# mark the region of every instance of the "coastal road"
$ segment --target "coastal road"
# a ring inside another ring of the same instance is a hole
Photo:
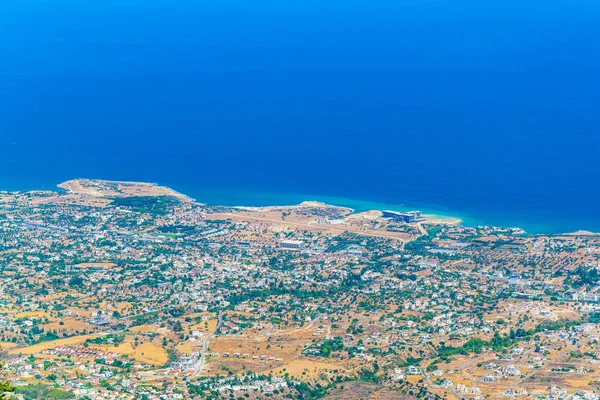
[[[194,377],[199,375],[202,372],[203,366],[205,362],[205,358],[206,352],[208,348],[210,339],[214,336],[223,323],[223,313],[224,312],[220,311],[218,317],[218,321],[217,325],[213,331],[204,338],[201,352],[198,364],[192,376]]]

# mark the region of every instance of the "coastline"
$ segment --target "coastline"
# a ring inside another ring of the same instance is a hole
[[[252,207],[286,206],[297,205],[306,201],[315,201],[346,208],[351,208],[357,213],[373,210],[387,210],[400,211],[419,210],[435,223],[459,220],[461,225],[471,227],[488,226],[523,229],[527,234],[534,235],[538,234],[559,235],[564,235],[571,232],[584,231],[595,232],[595,229],[583,229],[579,226],[573,227],[571,229],[538,222],[528,222],[513,216],[507,217],[503,215],[478,216],[465,212],[461,212],[437,205],[433,205],[408,203],[403,205],[373,200],[362,200],[339,196],[273,191],[245,188],[221,187],[213,188],[183,187],[175,185],[178,192],[189,193],[190,197],[201,199],[204,204],[213,205]],[[163,184],[169,187],[173,185]]]
[[[355,213],[389,210],[396,211],[406,211],[419,210],[433,223],[454,223],[467,221],[469,226],[476,222],[481,222],[460,214],[436,208],[394,204],[369,200],[362,200],[336,196],[310,194],[239,190],[235,188],[221,188],[213,190],[203,187],[198,194],[194,192],[189,196],[196,199],[203,199],[202,203],[215,206],[224,206],[246,208],[261,208],[297,206],[306,203],[318,203],[348,209]],[[190,190],[174,189],[179,192],[188,193]]]
[[[521,219],[515,215],[507,216],[498,213],[494,215],[475,215],[467,212],[459,212],[443,206],[406,204],[402,205],[374,200],[362,200],[342,196],[285,192],[244,187],[206,187],[191,185],[182,185],[171,182],[157,182],[152,184],[167,188],[200,204],[219,205],[234,207],[275,207],[299,205],[304,202],[317,202],[350,209],[357,213],[375,210],[384,210],[403,211],[418,210],[422,212],[431,223],[440,223],[459,224],[472,227],[485,226],[506,227],[523,229],[528,234],[540,234],[563,235],[585,232],[589,235],[599,234],[600,228],[570,223],[569,227],[545,222],[533,222]],[[56,191],[64,191],[56,183],[52,186],[46,182],[36,185],[32,182],[28,182],[24,185],[11,184],[0,187],[0,191],[22,192],[52,188]],[[131,182],[132,180],[103,178],[88,178],[94,180],[104,181]],[[150,183],[145,181],[141,180],[137,183]]]

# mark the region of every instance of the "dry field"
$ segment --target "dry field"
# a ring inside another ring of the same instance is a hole
[[[68,317],[62,319],[63,325],[60,325],[59,321],[55,321],[39,326],[46,331],[50,331],[65,332],[72,333],[76,331],[81,331],[85,329],[89,328],[89,326],[86,322],[72,318]]]
[[[67,204],[98,207],[102,208],[108,206],[111,202],[109,199],[96,197],[90,195],[82,194],[68,194],[64,195],[58,195],[50,197],[38,197],[31,200],[32,205],[53,204]]]
[[[408,241],[412,239],[413,235],[403,232],[391,232],[384,230],[374,230],[366,226],[359,225],[335,224],[314,224],[315,216],[313,215],[307,216],[294,214],[288,215],[284,215],[285,211],[268,210],[270,211],[238,211],[234,212],[218,213],[207,215],[207,220],[219,220],[230,219],[234,221],[259,222],[264,222],[276,226],[292,229],[303,229],[309,231],[338,235],[345,232],[351,232],[366,236],[381,237],[395,239],[403,241]]]
[[[179,353],[188,355],[193,353],[196,352],[200,352],[203,346],[202,341],[198,341],[196,342],[182,342],[177,344],[175,348]]]
[[[169,188],[150,183],[136,182],[123,182],[99,180],[77,179],[65,182],[58,185],[61,188],[67,190],[70,194],[85,195],[95,197],[121,197],[144,196],[170,196],[175,197],[183,201],[189,201],[189,198]]]
[[[16,347],[17,345],[16,343],[8,342],[0,342],[0,352],[6,350]]]
[[[212,372],[217,373],[225,369],[235,372],[248,371],[264,373],[288,374],[300,377],[309,377],[332,370],[344,371],[345,367],[337,364],[333,361],[329,364],[326,359],[318,360],[311,360],[302,355],[302,351],[316,339],[321,338],[330,333],[329,324],[323,321],[312,324],[306,323],[303,327],[281,330],[270,324],[250,330],[245,335],[233,336],[222,336],[211,339],[209,352],[222,354],[219,358],[211,358],[209,366]],[[223,358],[224,353],[230,353],[230,358]],[[318,325],[323,325],[323,331],[318,331]],[[234,353],[239,353],[241,358],[234,358]],[[190,347],[182,347],[182,350],[186,350]],[[242,357],[247,354],[247,358]]]
[[[44,311],[31,311],[29,312],[24,312],[18,313],[14,315],[14,318],[18,319],[29,318],[37,318],[50,317],[50,314]]]
[[[117,346],[95,345],[89,347],[105,351],[126,355],[140,362],[151,365],[164,365],[168,360],[168,355],[166,349],[151,342],[140,343],[137,347],[130,338],[124,342]]]
[[[92,334],[88,335],[84,335],[50,341],[39,343],[35,345],[30,346],[21,348],[14,348],[10,349],[9,354],[21,354],[26,355],[33,354],[41,352],[45,350],[52,349],[61,346],[67,345],[78,344],[84,342],[85,340],[94,338],[98,336],[97,334]]]
[[[301,379],[317,378],[320,375],[324,373],[330,375],[342,375],[346,370],[343,366],[332,363],[321,362],[304,359],[297,359],[280,367],[279,367],[266,371],[267,374],[271,374],[274,376],[282,376],[288,373],[291,377]]]

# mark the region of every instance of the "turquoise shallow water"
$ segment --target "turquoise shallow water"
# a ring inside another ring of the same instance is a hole
[[[372,210],[393,210],[398,211],[419,210],[426,214],[433,214],[440,216],[460,219],[462,225],[469,226],[491,225],[521,228],[532,234],[552,232],[553,226],[517,221],[511,221],[500,216],[495,219],[480,219],[466,213],[457,212],[446,207],[423,204],[402,204],[353,199],[336,196],[327,196],[315,194],[283,193],[256,191],[252,191],[236,188],[215,188],[190,191],[194,194],[187,193],[198,201],[209,205],[254,206],[295,205],[305,201],[318,201],[323,203],[351,208],[356,212],[360,212]]]

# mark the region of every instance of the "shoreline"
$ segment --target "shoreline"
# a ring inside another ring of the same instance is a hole
[[[84,178],[91,180],[150,184],[169,189],[173,192],[185,197],[196,203],[217,206],[223,206],[241,208],[289,207],[311,202],[321,203],[350,210],[354,213],[358,213],[375,210],[380,211],[384,210],[403,211],[420,210],[429,223],[437,223],[458,224],[469,227],[476,227],[480,226],[523,229],[529,235],[600,235],[600,230],[592,228],[582,228],[578,226],[560,228],[540,222],[516,222],[517,217],[510,217],[511,221],[498,222],[503,216],[488,217],[487,221],[461,212],[456,212],[441,206],[428,206],[420,207],[413,204],[399,205],[373,200],[360,200],[340,196],[307,194],[274,191],[254,190],[250,188],[183,186],[170,182],[156,183],[116,179],[94,178]],[[64,189],[55,184],[52,190],[47,183],[32,189],[30,183],[27,188],[15,189],[15,185],[10,185],[8,189],[0,188],[0,192],[26,192],[40,190],[50,190],[65,193]]]
[[[396,211],[411,211],[416,210],[421,211],[423,216],[427,219],[426,223],[437,224],[447,224],[451,225],[462,224],[464,221],[463,217],[451,214],[441,211],[424,208],[403,206],[403,208],[392,204],[380,203],[376,202],[319,195],[304,195],[291,193],[279,194],[257,193],[261,198],[264,197],[265,203],[261,204],[245,205],[235,204],[223,204],[229,202],[204,202],[204,204],[215,206],[226,206],[241,210],[267,210],[285,207],[290,208],[308,206],[326,206],[344,209],[349,211],[349,215],[354,215],[368,212],[389,210]],[[277,196],[282,199],[288,198],[290,201],[278,201]]]
[[[215,206],[242,207],[254,208],[261,207],[278,207],[298,205],[308,201],[314,201],[339,207],[353,209],[355,213],[359,213],[374,210],[386,210],[401,211],[420,210],[426,216],[436,223],[458,220],[460,225],[471,227],[483,226],[488,227],[523,229],[527,235],[567,235],[576,232],[585,232],[589,235],[600,234],[600,228],[595,229],[585,228],[578,226],[561,228],[542,222],[529,222],[517,221],[518,217],[513,217],[503,222],[497,222],[504,217],[494,216],[487,218],[472,215],[468,213],[455,211],[442,206],[430,205],[420,206],[413,204],[406,204],[402,206],[386,202],[371,200],[361,200],[332,195],[307,194],[290,192],[268,191],[259,189],[226,187],[184,187],[180,186],[175,190],[185,193],[191,192],[190,197],[203,199],[204,204]],[[164,184],[170,188],[169,184]]]

